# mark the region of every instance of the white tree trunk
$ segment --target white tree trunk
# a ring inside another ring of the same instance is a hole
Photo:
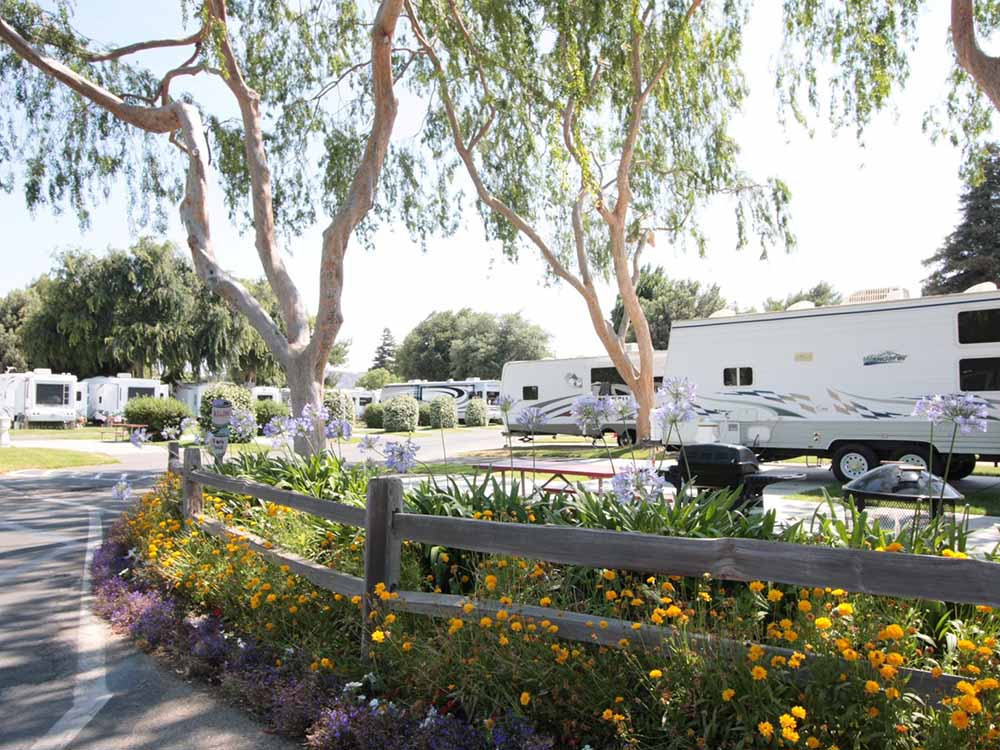
[[[292,416],[299,417],[307,405],[317,409],[323,405],[323,384],[315,378],[315,369],[310,357],[300,354],[291,356],[286,366],[288,385],[290,391]],[[326,442],[322,428],[315,430],[311,438],[296,437],[294,448],[296,453],[304,456],[325,450]]]

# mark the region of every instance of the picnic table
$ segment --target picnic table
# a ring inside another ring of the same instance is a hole
[[[574,476],[598,480],[598,492],[603,491],[603,481],[614,477],[616,473],[608,469],[597,468],[592,464],[561,461],[557,462],[536,462],[520,459],[508,460],[487,463],[473,464],[474,468],[501,474],[502,481],[506,482],[506,474],[520,475],[522,488],[525,484],[525,474],[530,473],[543,473],[552,475],[538,488],[545,492],[555,493],[562,492],[575,493],[574,483],[567,477]],[[554,481],[562,484],[553,485]]]
[[[133,430],[147,428],[147,424],[130,423],[119,421],[109,421],[103,424],[100,433],[100,440],[104,440],[105,433],[110,431],[112,434],[112,442],[116,442],[120,440],[124,440],[128,438]]]

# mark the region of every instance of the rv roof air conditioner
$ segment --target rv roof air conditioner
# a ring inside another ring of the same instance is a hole
[[[801,300],[790,305],[785,309],[788,311],[796,311],[803,310],[812,309],[816,307],[815,303],[809,300]]]
[[[993,292],[997,291],[998,288],[996,284],[992,282],[983,282],[972,286],[962,292],[965,293],[972,293]]]
[[[853,292],[847,298],[844,304],[861,304],[909,299],[910,295],[907,289],[899,287],[878,287]]]
[[[117,373],[116,378],[123,379],[129,379],[132,377],[131,373]]]
[[[709,315],[709,318],[718,318],[731,317],[736,315],[736,311],[730,308],[725,308]]]
[[[48,368],[35,368],[33,371],[34,374],[39,375],[52,375],[52,370]]]

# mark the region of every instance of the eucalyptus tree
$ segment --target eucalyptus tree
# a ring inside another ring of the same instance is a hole
[[[738,248],[756,240],[765,254],[770,247],[795,245],[788,218],[790,190],[777,176],[755,177],[744,172],[730,125],[746,100],[749,85],[740,64],[755,4],[750,0],[629,0],[620,4],[593,0],[547,0],[514,4],[489,0],[406,0],[406,10],[422,53],[420,80],[437,95],[426,138],[438,157],[451,150],[471,177],[487,232],[511,258],[526,246],[540,253],[553,277],[571,286],[583,298],[592,327],[639,404],[638,434],[650,435],[650,411],[654,403],[653,338],[637,291],[643,251],[655,241],[706,247],[699,223],[702,206],[721,195],[732,202]],[[805,122],[814,109],[837,125],[854,124],[859,134],[906,75],[921,0],[782,0],[783,43],[776,81],[780,105],[775,126],[789,117]],[[601,279],[611,279],[623,310],[618,327],[608,320],[597,290]],[[638,347],[634,355],[625,344],[630,330]]]
[[[75,2],[55,0],[52,12],[29,0],[0,0],[0,98],[9,110],[0,135],[0,157],[23,168],[24,191],[29,208],[47,202],[73,208],[85,223],[91,203],[106,194],[111,183],[124,180],[142,218],[179,199],[181,217],[196,272],[208,287],[245,315],[287,373],[294,409],[321,404],[323,371],[342,324],[341,294],[344,282],[344,258],[350,238],[369,221],[397,110],[393,41],[403,0],[381,0],[370,20],[354,2],[292,4],[278,0],[181,0],[191,32],[174,38],[143,39],[112,48],[86,37],[74,28]],[[252,225],[255,248],[267,279],[279,303],[284,330],[258,299],[217,261],[207,193],[217,178],[231,216]],[[302,296],[285,265],[281,240],[313,223],[321,210],[331,217],[323,233],[315,329],[311,328]],[[158,72],[135,61],[148,51],[176,55],[176,64]],[[404,161],[390,188],[398,192],[415,176],[415,164]],[[367,76],[353,85],[360,93],[344,92],[341,84],[356,74]],[[211,81],[199,97],[191,81],[195,76]],[[335,107],[324,102],[330,92],[340,92]],[[413,201],[400,201],[404,209],[414,210]],[[17,175],[2,177],[8,189]]]

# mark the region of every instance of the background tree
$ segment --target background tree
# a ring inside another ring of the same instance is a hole
[[[653,268],[646,264],[641,270],[636,290],[644,314],[648,322],[654,348],[659,351],[668,349],[671,326],[673,321],[704,318],[726,307],[727,303],[718,285],[712,284],[702,289],[701,282],[690,279],[670,279],[662,267]],[[619,330],[626,318],[620,295],[611,314],[611,322]],[[634,333],[629,329],[625,340],[634,341]]]
[[[768,297],[763,304],[764,311],[769,312],[782,311],[794,304],[801,301],[811,301],[818,307],[832,306],[841,304],[842,296],[833,286],[826,282],[820,282],[810,289],[790,294],[783,300],[776,299]]]
[[[365,389],[374,390],[380,389],[389,383],[396,382],[401,378],[390,371],[383,368],[373,368],[359,377],[355,383],[356,387]]]
[[[376,350],[372,365],[372,369],[384,369],[390,371],[394,371],[397,346],[394,338],[389,328],[384,328],[382,334],[380,343]]]
[[[45,201],[72,206],[85,224],[89,202],[121,178],[138,203],[162,211],[163,203],[183,196],[180,212],[196,271],[205,284],[246,316],[287,374],[294,410],[321,403],[324,371],[342,323],[343,262],[349,240],[370,216],[396,113],[392,45],[402,0],[382,0],[370,21],[353,2],[307,5],[293,13],[278,0],[248,3],[207,0],[183,4],[195,30],[175,39],[147,40],[111,49],[84,37],[74,29],[75,3],[57,0],[51,13],[30,0],[1,0],[0,13],[0,97],[7,106],[0,143],[5,160],[25,165],[24,190],[29,209]],[[211,179],[218,178],[232,218],[243,217],[252,225],[255,246],[266,277],[279,302],[285,332],[262,303],[216,262],[206,193]],[[332,217],[322,235],[317,323],[311,331],[302,297],[287,271],[279,241],[279,229],[294,233],[313,223],[320,210]],[[134,62],[135,54],[152,48],[177,50],[177,67],[157,73]],[[334,106],[324,106],[324,97],[354,72],[371,75]],[[404,190],[420,169],[404,159],[391,189]],[[180,89],[196,75],[213,80],[215,92],[207,96]],[[416,200],[403,201],[404,217],[427,222]],[[356,124],[368,124],[367,138]]]
[[[923,284],[924,295],[956,293],[982,282],[1000,283],[1000,148],[991,147],[983,165],[983,180],[966,185],[960,200],[962,219],[939,250],[923,262],[925,266],[934,266],[933,271]]]
[[[28,359],[23,349],[20,332],[22,326],[29,313],[34,297],[31,289],[25,290],[14,290],[0,299],[0,374],[11,368],[18,371],[22,371],[28,369]]]
[[[549,334],[538,326],[531,323],[518,314],[497,316],[464,308],[457,311],[444,311],[432,313],[414,328],[403,340],[397,352],[397,365],[403,378],[432,380],[461,379],[472,377],[498,378],[506,361],[525,359],[535,359],[549,355],[548,346]]]

